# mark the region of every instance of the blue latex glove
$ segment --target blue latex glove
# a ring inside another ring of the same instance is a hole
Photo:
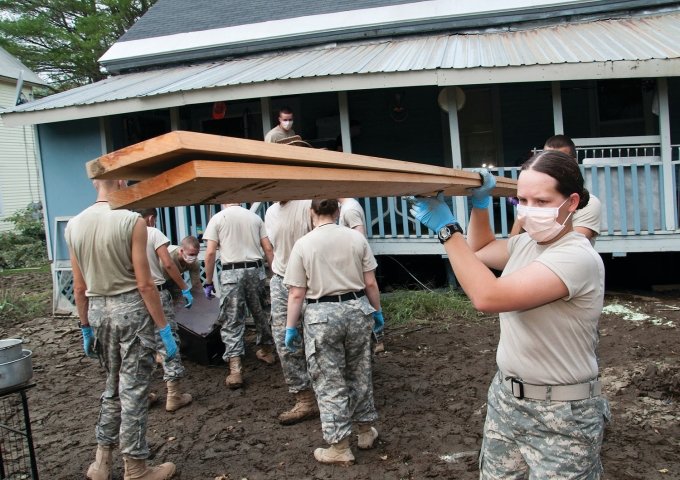
[[[381,310],[379,311],[373,312],[374,324],[373,328],[373,332],[378,333],[382,331],[384,326],[384,317],[382,312]]]
[[[491,201],[491,197],[490,193],[496,185],[496,179],[488,170],[484,168],[474,169],[472,171],[480,174],[482,181],[482,185],[476,188],[470,189],[471,193],[472,208],[487,209]]]
[[[166,358],[169,360],[175,357],[177,353],[178,348],[172,333],[171,329],[170,324],[165,324],[167,325],[158,331],[165,347],[166,353]]]
[[[206,298],[210,300],[211,299],[215,297],[215,292],[214,285],[211,283],[205,283],[203,287]]]
[[[182,294],[186,301],[185,308],[191,308],[191,307],[193,303],[193,296],[191,293],[190,287],[185,290],[182,290]]]
[[[94,350],[94,344],[95,338],[91,326],[82,326],[81,330],[83,338],[83,346],[86,356],[93,358],[95,358],[98,356]]]
[[[293,353],[297,351],[296,343],[298,342],[300,337],[298,331],[297,327],[286,327],[285,334],[285,345],[287,349]]]
[[[410,197],[408,200],[411,205],[410,212],[414,218],[430,229],[436,232],[448,224],[455,223],[456,219],[450,209],[446,204],[444,200],[444,196],[441,192],[435,197]]]

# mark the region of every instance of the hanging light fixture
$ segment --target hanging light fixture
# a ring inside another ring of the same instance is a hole
[[[439,92],[437,99],[439,107],[444,111],[448,113],[448,101],[449,95],[455,95],[455,100],[457,111],[461,110],[464,106],[466,101],[466,97],[464,91],[459,87],[445,87]]]

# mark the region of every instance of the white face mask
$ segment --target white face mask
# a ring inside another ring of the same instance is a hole
[[[197,258],[197,256],[195,255],[184,255],[183,253],[182,257],[184,261],[188,264],[192,264],[196,262]]]
[[[529,235],[534,240],[539,243],[547,242],[555,238],[564,228],[566,222],[573,212],[570,212],[565,221],[561,224],[556,221],[559,214],[559,209],[570,199],[568,198],[558,207],[530,207],[523,205],[518,205],[517,210],[517,219],[520,225]]]
[[[291,129],[293,125],[293,120],[282,120],[281,123],[281,127],[285,130],[287,131]]]

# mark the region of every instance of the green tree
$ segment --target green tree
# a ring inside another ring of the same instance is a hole
[[[60,91],[100,80],[106,77],[97,60],[128,28],[154,4],[156,0],[0,0],[0,45],[23,62],[28,68],[49,78],[54,89]]]

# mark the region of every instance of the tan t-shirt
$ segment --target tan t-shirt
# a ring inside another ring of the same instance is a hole
[[[218,242],[221,264],[262,260],[264,255],[261,245],[261,239],[267,237],[263,221],[258,215],[240,206],[228,206],[212,217],[209,222],[203,235],[203,240],[212,240]]]
[[[97,202],[70,220],[65,231],[65,240],[74,254],[84,278],[87,287],[86,296],[112,296],[131,291],[137,288],[131,253],[132,231],[140,215],[128,210],[111,210],[107,202]]]
[[[344,200],[341,206],[339,221],[340,224],[349,228],[355,228],[358,226],[366,227],[365,215],[363,209],[358,201],[353,198],[349,198]]]
[[[170,240],[157,228],[147,226],[147,255],[151,272],[155,285],[161,285],[166,282],[165,275],[165,270],[157,253],[157,249],[163,245],[167,246],[170,244]]]
[[[336,224],[327,224],[318,227],[298,240],[294,246],[289,259],[283,283],[290,287],[307,287],[306,298],[316,299],[328,295],[334,295],[358,291],[365,288],[363,273],[376,269],[377,263],[366,239],[361,233]]]
[[[574,212],[572,221],[573,227],[586,227],[597,234],[589,240],[594,247],[596,239],[600,232],[601,226],[602,207],[601,202],[598,198],[591,194],[587,205],[581,209],[577,210]]]
[[[539,245],[525,233],[510,238],[508,244],[510,259],[502,275],[506,276],[535,261],[541,262],[557,275],[566,286],[569,292],[567,296],[542,306],[528,310],[500,313],[501,334],[497,354],[497,364],[504,375],[516,376],[528,383],[540,385],[557,385],[581,383],[598,376],[596,349],[598,339],[597,326],[603,305],[604,287],[604,267],[602,259],[583,236],[571,231],[552,245]]]
[[[290,253],[296,241],[312,230],[310,210],[311,206],[311,200],[292,200],[282,205],[278,202],[274,203],[267,209],[264,220],[268,236],[273,246],[274,256],[272,271],[282,277],[285,273]]]
[[[297,135],[293,129],[288,130],[290,131],[286,131],[279,125],[271,129],[265,136],[264,141],[270,143],[276,143],[279,141]]]

